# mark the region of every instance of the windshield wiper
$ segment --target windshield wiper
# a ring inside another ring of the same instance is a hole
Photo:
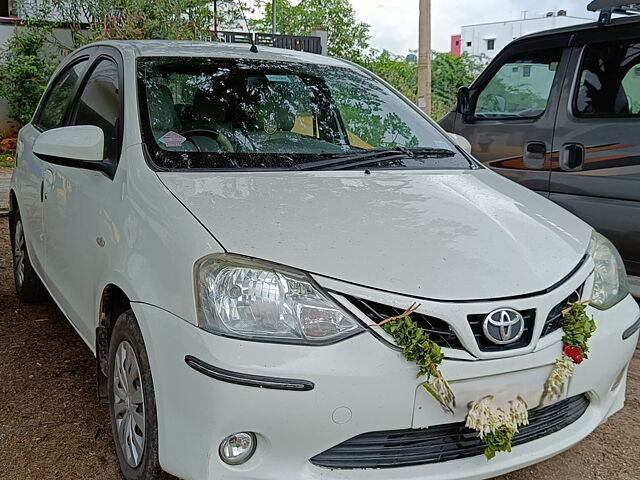
[[[401,146],[391,148],[383,148],[368,150],[362,153],[343,155],[334,158],[301,164],[292,167],[291,170],[305,170],[340,169],[362,166],[383,161],[390,161],[403,158],[430,157],[451,157],[457,154],[453,151],[448,149],[425,147],[410,148]]]

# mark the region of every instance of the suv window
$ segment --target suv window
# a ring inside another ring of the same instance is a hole
[[[513,57],[504,63],[484,88],[478,98],[476,106],[476,117],[481,119],[516,118],[530,118],[542,115],[546,108],[562,53],[562,49],[554,49],[533,53],[524,53]]]
[[[117,65],[112,61],[104,59],[99,61],[91,73],[80,95],[71,124],[76,125],[94,125],[100,127],[104,133],[104,159],[115,159],[118,143],[118,130],[120,114],[119,78]]]
[[[84,73],[87,66],[87,58],[74,64],[59,74],[49,90],[49,94],[45,99],[40,109],[38,117],[34,123],[38,126],[45,130],[60,127],[64,119],[64,116],[71,101],[74,90],[78,80]]]
[[[623,116],[640,114],[640,43],[624,43],[617,42],[594,45],[590,45],[585,49],[574,108],[575,113],[580,116]]]

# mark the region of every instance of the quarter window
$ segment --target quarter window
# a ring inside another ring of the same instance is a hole
[[[513,57],[502,66],[480,93],[476,105],[476,118],[528,118],[540,116],[545,111],[555,78],[557,69],[562,53],[562,49],[554,49],[531,54],[524,54]]]
[[[640,43],[624,43],[616,42],[588,46],[585,50],[574,109],[577,115],[587,117],[591,116],[608,117],[640,115]]]
[[[118,130],[120,114],[120,96],[117,66],[111,60],[101,60],[92,71],[78,101],[72,123],[74,125],[94,125],[100,127],[104,133],[104,159],[115,159],[117,153],[118,139]]]
[[[76,63],[61,73],[52,85],[47,96],[43,102],[37,119],[34,123],[44,130],[60,127],[64,119],[65,114],[73,96],[74,90],[79,78],[83,75],[87,65],[87,59]]]

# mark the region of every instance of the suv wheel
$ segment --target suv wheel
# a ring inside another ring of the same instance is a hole
[[[146,350],[138,324],[132,311],[128,310],[119,316],[114,326],[110,342],[109,353],[108,386],[111,427],[121,472],[126,480],[136,480],[164,478],[158,460],[158,432],[154,389]]]
[[[32,266],[27,250],[26,239],[22,220],[19,212],[16,212],[11,230],[13,234],[12,237],[14,277],[15,286],[17,295],[20,300],[26,303],[34,303],[45,299],[47,295],[45,288]]]

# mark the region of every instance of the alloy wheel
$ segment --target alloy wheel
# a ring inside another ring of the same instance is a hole
[[[115,364],[113,370],[113,408],[119,444],[126,461],[130,467],[135,468],[141,464],[145,443],[145,408],[141,374],[138,362],[133,348],[129,342],[123,341],[118,345],[114,360]]]
[[[16,275],[15,278],[18,288],[21,288],[24,283],[25,273],[26,247],[23,226],[21,221],[19,218],[15,224],[14,243],[14,262]]]

